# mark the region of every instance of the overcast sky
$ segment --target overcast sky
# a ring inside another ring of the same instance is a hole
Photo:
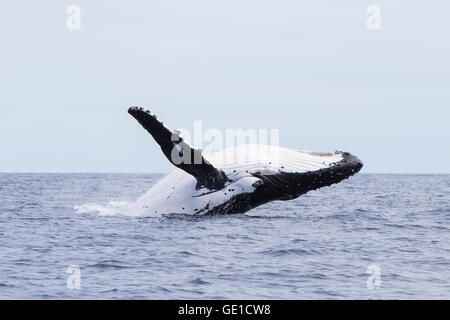
[[[316,151],[348,150],[365,161],[364,172],[407,173],[450,173],[450,2],[446,1],[295,1],[234,0],[126,1],[75,1],[81,10],[81,30],[69,30],[66,25],[70,1],[23,1],[1,0],[0,5],[0,172],[168,172],[171,167],[154,141],[126,111],[130,105],[144,105],[171,127],[192,129],[194,120],[202,120],[205,128],[279,128],[281,146]],[[369,30],[366,25],[368,5],[377,4],[381,10],[381,30]]]

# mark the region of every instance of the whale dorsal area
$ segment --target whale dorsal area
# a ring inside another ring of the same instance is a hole
[[[164,126],[162,122],[157,120],[156,116],[141,107],[130,107],[128,111],[152,136],[159,145],[167,159],[175,166],[193,176],[197,181],[197,189],[206,188],[213,190],[222,189],[227,181],[226,175],[220,170],[216,168],[204,158],[200,150],[193,148],[186,143],[177,131],[173,131]]]

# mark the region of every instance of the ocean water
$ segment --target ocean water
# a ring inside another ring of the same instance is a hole
[[[311,192],[295,200],[274,202],[255,209],[246,214],[206,217],[195,217],[178,214],[154,217],[135,216],[128,206],[163,175],[121,174],[0,174],[0,299],[425,299],[450,299],[450,175],[382,175],[360,174],[339,184]],[[78,268],[80,273],[70,273]]]

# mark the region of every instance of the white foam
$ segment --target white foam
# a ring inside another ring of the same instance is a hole
[[[125,201],[116,201],[110,200],[108,203],[104,204],[90,203],[74,206],[74,210],[79,214],[88,214],[102,216],[113,216],[117,215],[132,216],[136,216],[141,215],[135,209],[134,203],[129,203]]]

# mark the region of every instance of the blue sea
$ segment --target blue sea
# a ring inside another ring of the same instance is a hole
[[[221,216],[189,216],[178,214],[153,217],[135,216],[126,208],[163,176],[155,174],[0,174],[0,299],[429,299],[450,299],[450,175],[382,175],[360,174],[336,185],[311,192],[295,200],[274,202],[257,208],[245,214]]]

